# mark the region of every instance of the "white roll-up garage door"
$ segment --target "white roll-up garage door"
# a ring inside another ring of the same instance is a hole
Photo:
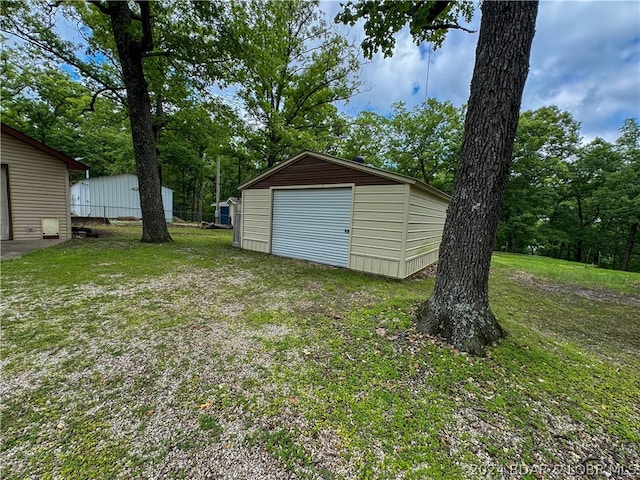
[[[273,190],[272,242],[272,253],[276,255],[313,261],[320,263],[344,267],[348,266],[349,231],[351,220],[352,188],[319,188],[313,189]]]

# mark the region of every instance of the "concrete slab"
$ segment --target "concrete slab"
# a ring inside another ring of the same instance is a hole
[[[17,258],[31,251],[48,247],[64,242],[66,240],[53,239],[49,240],[9,240],[0,242],[0,258],[3,259]]]

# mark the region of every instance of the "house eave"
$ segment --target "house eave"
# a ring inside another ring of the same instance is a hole
[[[84,172],[89,169],[89,166],[69,157],[58,151],[14,129],[3,123],[1,125],[1,132],[6,134],[44,153],[64,162],[71,173],[79,173]]]

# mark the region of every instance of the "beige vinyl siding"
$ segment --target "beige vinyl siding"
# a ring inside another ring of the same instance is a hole
[[[242,233],[242,248],[266,253],[270,253],[271,223],[271,189],[248,189],[243,192]]]
[[[443,199],[412,187],[409,197],[409,205],[406,240],[404,277],[408,276],[437,261],[439,247],[442,236],[448,203]]]
[[[46,154],[6,134],[2,134],[1,151],[1,161],[8,166],[9,187],[13,234],[13,240],[42,239],[42,218],[57,218],[59,222],[59,234],[61,239],[67,239],[71,237],[71,227],[69,207],[69,176],[66,164],[62,161]]]
[[[243,192],[242,248],[264,252],[272,252],[272,191],[277,188],[289,189],[308,188],[338,188],[352,185],[351,215],[350,228],[340,228],[349,234],[348,257],[348,269],[400,279],[405,278],[437,261],[448,201],[446,195],[412,178],[314,152],[304,152],[240,186]],[[336,209],[335,205],[326,208]]]
[[[393,277],[399,277],[401,273],[406,205],[409,186],[399,184],[397,185],[383,185],[355,186],[354,191],[349,268],[375,274]]]

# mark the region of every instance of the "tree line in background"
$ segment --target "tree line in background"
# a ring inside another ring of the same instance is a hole
[[[640,271],[640,244],[637,240],[640,221],[640,124],[633,118],[625,120],[619,129],[620,134],[613,144],[599,137],[586,144],[580,135],[580,123],[569,114],[552,105],[521,113],[514,143],[513,160],[497,235],[495,248],[505,252],[538,254],[617,269]],[[402,104],[396,104],[388,118],[371,112],[362,112],[352,121],[350,129],[336,149],[346,154],[362,152],[376,165],[415,177],[447,193],[452,192],[461,142],[465,106],[459,108],[429,98],[426,103],[409,110]]]
[[[412,109],[399,102],[387,117],[365,110],[353,118],[339,112],[335,102],[347,100],[364,88],[357,78],[359,66],[358,50],[324,21],[315,1],[210,3],[196,2],[187,9],[160,3],[153,5],[154,41],[161,49],[151,51],[144,61],[163,185],[174,189],[174,210],[210,213],[213,207],[217,158],[221,163],[221,199],[237,195],[238,184],[307,148],[347,158],[361,154],[369,164],[414,177],[451,194],[461,147],[465,108],[431,99]],[[585,144],[580,137],[580,124],[568,113],[551,106],[521,113],[513,151],[513,162],[496,241],[496,249],[517,253],[540,254],[624,270],[640,271],[640,248],[637,241],[640,218],[640,127],[635,119],[626,119],[614,144],[598,138]],[[23,40],[2,50],[2,121],[90,166],[92,176],[136,172],[127,104],[116,64],[116,46],[108,31],[108,19],[89,4],[69,3],[57,9],[44,2],[3,2],[2,30]],[[67,43],[54,33],[53,25],[63,18],[79,25],[80,43]]]

